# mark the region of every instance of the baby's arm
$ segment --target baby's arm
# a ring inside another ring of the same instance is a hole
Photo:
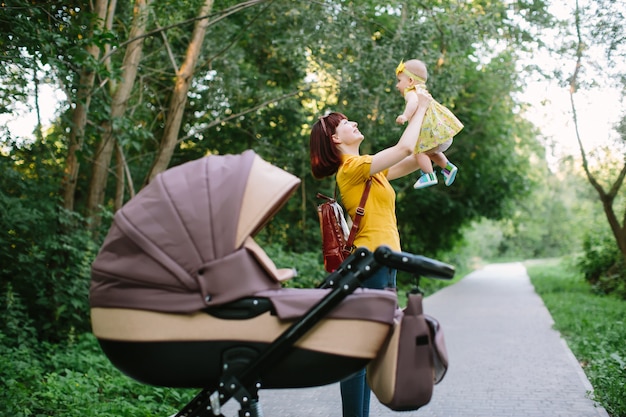
[[[417,109],[418,105],[418,97],[416,91],[410,91],[405,94],[405,109],[403,113],[396,118],[396,123],[403,124],[407,122],[413,115]]]

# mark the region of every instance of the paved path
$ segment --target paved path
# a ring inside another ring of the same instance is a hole
[[[425,311],[439,320],[444,330],[450,359],[450,367],[443,381],[436,386],[430,403],[417,411],[400,413],[389,410],[372,395],[371,417],[413,416],[432,417],[609,417],[603,408],[594,406],[587,394],[591,387],[581,368],[559,333],[552,328],[553,321],[539,296],[535,292],[522,263],[494,264],[472,273],[459,282],[440,291],[425,300]],[[322,387],[282,390],[261,390],[260,397],[265,417],[342,417],[338,383]],[[237,415],[237,404],[231,400],[224,409],[226,416]]]

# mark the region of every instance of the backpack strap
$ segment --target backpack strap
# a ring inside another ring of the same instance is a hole
[[[355,216],[350,232],[349,236],[346,242],[346,249],[350,251],[353,249],[353,243],[357,233],[361,219],[364,216],[365,212],[364,208],[368,197],[371,186],[372,179],[370,178],[366,183],[361,199],[359,206],[356,210]]]

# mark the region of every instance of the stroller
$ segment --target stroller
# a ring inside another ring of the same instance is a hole
[[[266,162],[249,149],[240,155],[208,156],[170,169],[160,174],[134,198],[117,212],[108,234],[93,264],[90,297],[92,329],[108,359],[123,373],[142,383],[158,386],[202,389],[176,416],[222,416],[222,406],[233,397],[240,405],[239,416],[263,416],[259,399],[259,389],[312,387],[337,382],[360,370],[376,357],[388,337],[398,311],[396,292],[359,288],[360,284],[384,265],[426,276],[451,278],[455,272],[452,267],[434,260],[382,247],[373,252],[360,247],[318,288],[305,289],[283,288],[281,282],[294,276],[294,270],[278,268],[253,238],[285,203],[301,182],[298,178]]]

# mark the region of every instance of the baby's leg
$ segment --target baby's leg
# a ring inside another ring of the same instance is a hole
[[[448,160],[444,153],[442,152],[436,152],[428,154],[430,160],[442,168],[446,168],[447,164],[448,164]]]
[[[423,153],[415,153],[414,156],[420,169],[421,169],[423,173],[432,173],[434,172],[431,160],[431,158],[427,155]]]
[[[437,184],[437,178],[434,172],[433,166],[431,160],[429,156],[423,153],[418,153],[414,155],[414,156],[420,169],[422,172],[422,174],[414,184],[414,188],[416,189],[425,188]]]
[[[443,169],[448,167],[449,162],[447,158],[444,153],[444,152],[448,150],[453,142],[454,140],[450,139],[429,150],[426,153],[433,162]]]

